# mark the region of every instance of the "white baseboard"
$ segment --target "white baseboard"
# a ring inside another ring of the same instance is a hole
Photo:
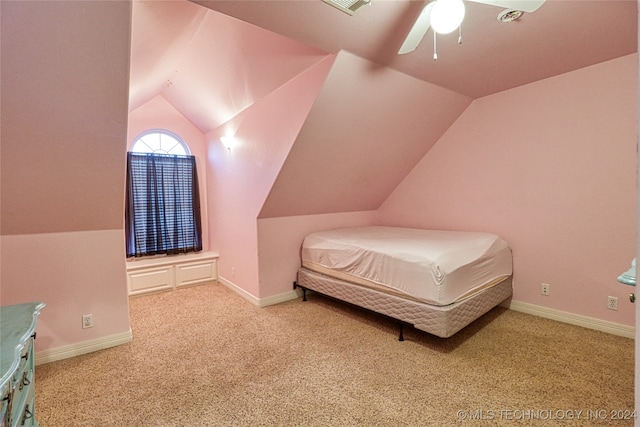
[[[635,339],[635,327],[602,320],[590,317],[562,311],[517,301],[508,300],[499,305],[506,308],[525,313],[599,331],[628,338]],[[264,307],[295,299],[300,297],[301,293],[294,290],[262,299],[257,298],[244,290],[237,285],[223,277],[218,277],[219,282],[235,292],[246,300],[259,307]]]
[[[517,311],[529,314],[591,329],[633,339],[635,338],[635,327],[602,320],[585,316],[562,311],[548,308],[527,303],[507,300],[501,306]]]
[[[294,290],[284,293],[265,298],[260,299],[260,307],[264,307],[277,304],[291,300],[296,299],[300,297],[301,293],[300,294]]]
[[[255,305],[259,307],[264,307],[295,299],[299,297],[299,293],[294,290],[262,299],[260,299],[247,292],[231,281],[219,275],[218,281],[222,284],[235,292],[243,298]]]
[[[50,350],[46,350],[35,353],[34,365],[39,365],[73,357],[131,342],[133,338],[131,328],[129,331],[122,333],[113,335],[55,348]]]

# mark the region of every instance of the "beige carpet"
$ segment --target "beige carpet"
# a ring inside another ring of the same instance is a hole
[[[131,319],[134,341],[126,345],[36,367],[36,416],[42,427],[99,426],[384,426],[523,425],[541,426],[633,425],[632,420],[612,421],[611,416],[633,408],[634,344],[632,340],[497,308],[450,339],[441,339],[413,329],[405,330],[405,342],[398,342],[395,322],[314,294],[304,304],[300,299],[265,308],[255,307],[218,283],[131,298]]]

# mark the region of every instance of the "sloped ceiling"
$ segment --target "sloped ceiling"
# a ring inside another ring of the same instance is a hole
[[[404,0],[375,0],[352,17],[319,0],[253,0],[133,1],[130,111],[161,95],[206,135],[329,55],[337,58],[264,203],[260,218],[376,209],[470,103],[475,98],[632,53],[637,52],[637,5],[635,0],[548,0],[539,10],[510,25],[497,22],[498,8],[467,1],[463,45],[457,45],[457,34],[438,38],[439,61],[432,61],[433,43],[430,34],[414,53],[400,56],[395,53],[425,2]]]
[[[324,85],[295,142],[260,213],[260,218],[299,215],[375,210],[466,108],[471,102],[471,98],[419,80],[388,68],[376,70],[371,62],[342,51],[337,57]]]
[[[430,30],[416,51],[401,56],[396,53],[427,0],[374,0],[351,16],[318,0],[194,0],[199,4],[325,51],[334,53],[343,50],[374,62],[471,97],[476,98],[636,52],[637,48],[637,0],[548,0],[534,13],[526,14],[518,21],[510,23],[498,22],[497,15],[504,9],[465,0],[467,10],[462,27],[463,43],[458,45],[458,33],[437,36],[438,61],[433,60],[433,34]]]
[[[346,51],[375,63],[474,98],[479,97],[632,53],[637,52],[637,2],[633,0],[549,0],[538,10],[511,24],[499,23],[496,18],[501,8],[466,1],[467,12],[463,26],[463,44],[457,45],[457,33],[438,37],[439,60],[432,60],[433,43],[431,30],[415,52],[398,56],[397,50],[426,2],[421,0],[375,0],[351,17],[319,0],[201,0],[147,1],[133,0],[133,12],[130,111],[161,94],[203,131],[208,131],[236,114],[275,85],[280,84],[314,63],[324,54]],[[239,26],[235,18],[252,24]]]
[[[227,121],[252,104],[326,56],[326,52],[246,23],[186,1],[133,1],[132,43],[129,111],[133,110],[159,95],[165,98],[200,130],[206,133]]]

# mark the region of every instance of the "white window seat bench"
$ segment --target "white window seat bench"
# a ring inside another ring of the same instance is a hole
[[[196,285],[217,280],[217,270],[218,254],[213,252],[202,252],[193,254],[185,254],[126,261],[128,292],[130,296],[163,290],[172,290],[182,286]]]

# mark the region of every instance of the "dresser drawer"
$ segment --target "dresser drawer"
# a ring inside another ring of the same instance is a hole
[[[34,345],[36,321],[41,309],[45,307],[44,303],[34,302],[30,303],[2,306],[0,308],[0,399],[7,398],[0,401],[0,427],[37,427],[34,404],[35,400]],[[20,353],[15,351],[20,348]]]
[[[9,396],[8,391],[5,395],[3,391],[2,396],[2,397],[0,401],[0,427],[8,427],[9,419],[8,420],[9,412],[9,405],[8,407],[9,400]]]
[[[35,396],[33,388],[29,388],[27,395],[27,399],[24,406],[18,416],[12,420],[12,427],[35,427],[39,425],[36,420],[34,413],[35,413],[34,408]]]
[[[19,366],[18,367],[14,374],[14,379],[19,376],[22,377],[21,372],[23,372],[33,368],[33,349],[34,337],[30,337],[24,344],[24,346],[20,354]]]
[[[33,383],[34,379],[33,362],[33,337],[26,342],[21,354],[20,363],[12,378],[11,385],[13,393],[11,403],[11,415],[12,425],[29,425],[26,421],[33,416]],[[26,422],[22,423],[23,419]]]

